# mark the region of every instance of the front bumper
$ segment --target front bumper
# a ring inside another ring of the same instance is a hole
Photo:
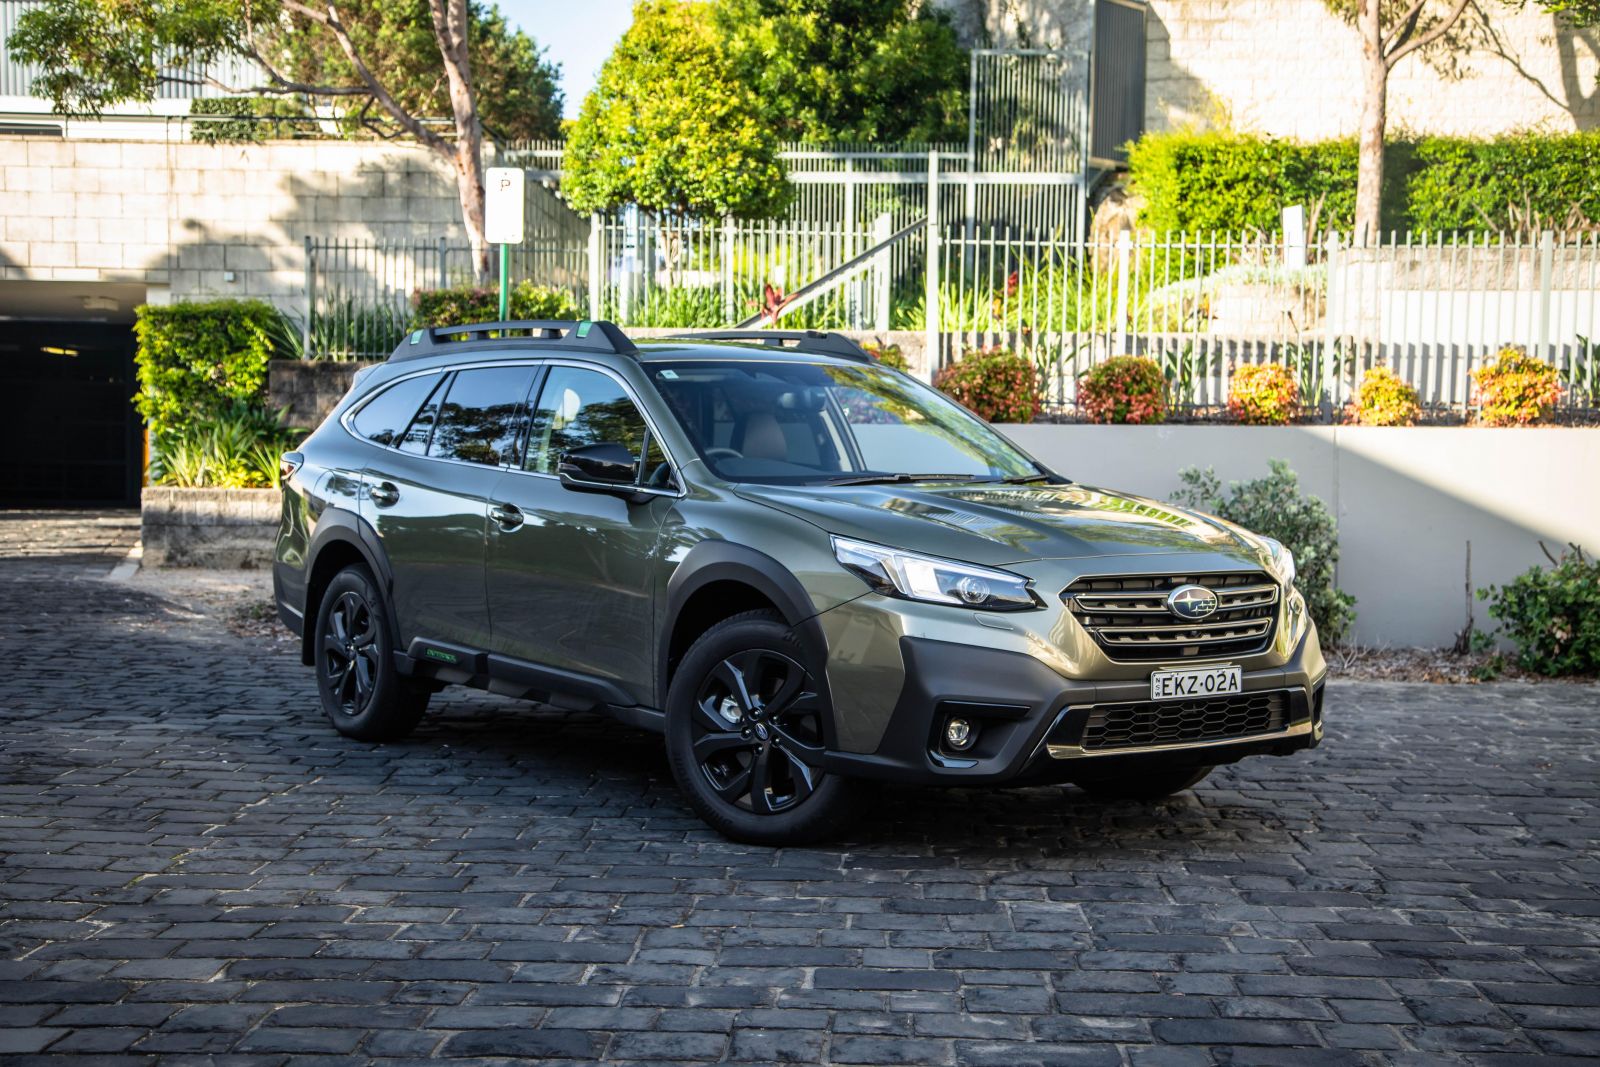
[[[1281,712],[1271,729],[1207,740],[1086,747],[1084,734],[1096,707],[1148,703],[1148,678],[1091,681],[1069,680],[1026,653],[905,636],[898,638],[905,682],[876,750],[870,753],[834,752],[829,756],[829,770],[871,779],[956,785],[1033,784],[1118,776],[1132,767],[1219,765],[1257,754],[1284,755],[1317,745],[1323,736],[1322,701],[1326,669],[1310,628],[1283,665],[1243,672],[1244,694],[1282,694]],[[967,752],[953,753],[939,742],[945,721],[956,713],[977,725],[977,742]]]

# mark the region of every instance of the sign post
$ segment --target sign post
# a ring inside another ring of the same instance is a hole
[[[495,167],[487,169],[485,185],[485,237],[487,241],[499,244],[499,321],[509,319],[509,245],[523,243],[524,237],[525,174],[521,168]]]

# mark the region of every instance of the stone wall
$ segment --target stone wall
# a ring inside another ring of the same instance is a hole
[[[441,160],[417,145],[305,141],[238,145],[48,139],[0,136],[0,281],[132,282],[150,287],[152,299],[215,296],[264,297],[292,307],[304,290],[304,238],[308,235],[361,240],[386,239],[465,241],[453,176]]]
[[[270,566],[281,513],[281,497],[278,489],[223,489],[146,487],[142,490],[141,511],[142,566],[152,568],[168,567],[259,568]]]

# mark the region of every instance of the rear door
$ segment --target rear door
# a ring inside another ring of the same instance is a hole
[[[391,594],[398,618],[402,647],[418,636],[449,641],[480,649],[489,647],[489,624],[484,584],[484,543],[489,495],[515,451],[534,368],[531,363],[463,368],[439,381],[394,446],[374,453],[364,472],[361,513],[380,537],[394,576]]]

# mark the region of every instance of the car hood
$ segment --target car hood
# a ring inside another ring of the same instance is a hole
[[[828,487],[741,485],[737,490],[742,496],[797,516],[837,535],[978,564],[1001,565],[1037,560],[1123,555],[1202,554],[1254,568],[1263,564],[1262,546],[1213,517],[1153,500],[1084,485],[1017,485],[924,483]]]

